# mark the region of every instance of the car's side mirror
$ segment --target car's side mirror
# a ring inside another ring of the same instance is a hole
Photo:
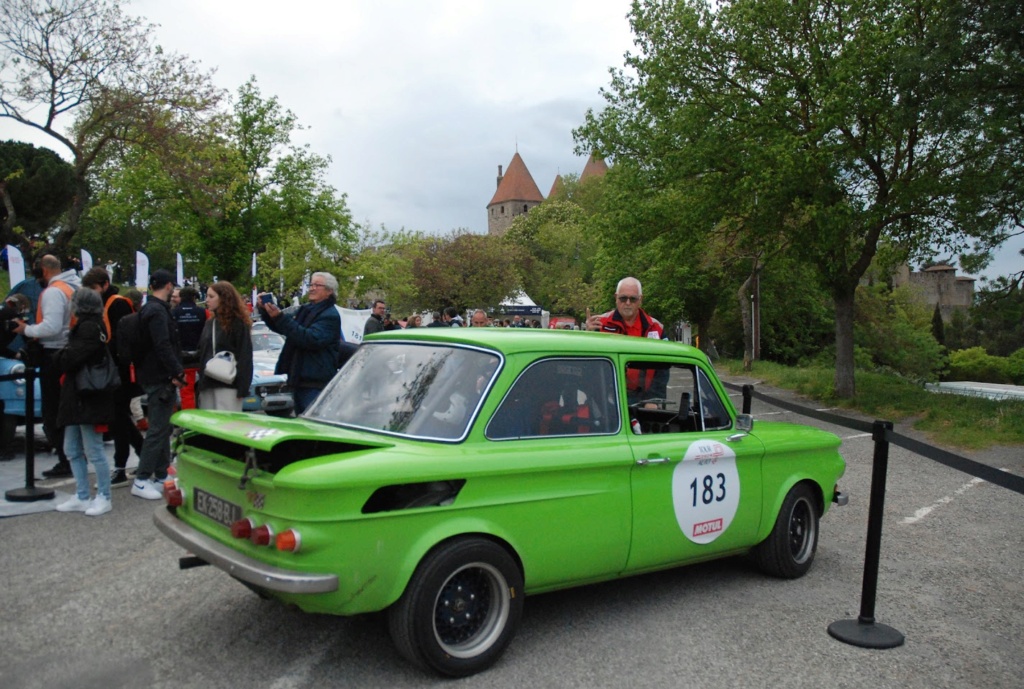
[[[736,421],[736,429],[741,432],[748,433],[753,429],[753,417],[749,414],[738,414]]]

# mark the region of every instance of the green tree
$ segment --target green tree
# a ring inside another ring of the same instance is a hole
[[[58,220],[70,207],[74,192],[72,167],[51,150],[15,141],[0,142],[0,245],[15,244],[27,255],[34,253],[33,245],[45,243],[45,238]]]
[[[292,144],[291,137],[300,127],[294,114],[283,107],[276,97],[264,98],[253,77],[240,88],[229,126],[228,146],[234,151],[235,185],[223,206],[223,213],[215,230],[196,239],[207,271],[212,270],[226,279],[247,281],[251,274],[251,253],[265,254],[265,268],[272,272],[278,263],[280,251],[290,244],[289,235],[302,234],[299,252],[328,268],[348,257],[356,232],[344,197],[325,181],[330,159],[312,152],[308,146],[299,147]],[[299,264],[309,269],[309,259]]]
[[[625,57],[629,71],[615,71],[602,113],[590,113],[576,135],[579,152],[593,150],[633,163],[653,185],[703,197],[716,218],[742,218],[748,245],[772,246],[769,236],[782,236],[788,252],[816,267],[820,281],[829,291],[835,307],[836,395],[854,396],[854,308],[856,288],[884,241],[911,257],[939,246],[961,250],[972,238],[983,252],[1007,237],[1020,206],[1022,130],[1005,93],[1005,72],[1015,63],[994,37],[995,29],[979,3],[943,0],[925,4],[908,0],[855,0],[840,4],[823,1],[741,0],[725,3],[644,0],[634,3],[630,18],[638,51]],[[677,243],[690,241],[697,227],[681,227]]]
[[[435,309],[453,306],[459,309],[475,308],[494,309],[519,289],[519,276],[515,266],[518,258],[509,251],[509,245],[496,236],[472,234],[464,230],[457,230],[446,236],[428,236],[423,238],[412,262],[414,281],[421,304],[428,308]]]
[[[187,57],[170,54],[150,42],[151,25],[124,12],[122,0],[8,0],[0,5],[0,115],[50,136],[68,149],[73,159],[75,194],[67,219],[52,239],[57,251],[65,251],[77,232],[90,195],[89,175],[93,165],[109,146],[145,132],[145,142],[159,142],[166,132],[164,128],[204,117],[214,108],[221,94]],[[70,127],[61,127],[66,118],[74,118]]]
[[[549,199],[527,214],[518,216],[503,237],[504,241],[521,251],[520,266],[521,287],[534,301],[553,313],[571,315],[582,318],[587,308],[599,303],[601,296],[594,282],[595,258],[598,246],[587,235],[587,217],[583,208],[569,200]]]

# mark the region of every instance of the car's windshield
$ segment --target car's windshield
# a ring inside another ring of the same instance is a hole
[[[334,423],[426,439],[455,440],[463,438],[499,367],[500,359],[496,354],[478,349],[441,345],[369,342],[362,345],[306,413],[306,417]]]

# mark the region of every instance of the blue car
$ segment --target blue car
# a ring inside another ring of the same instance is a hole
[[[0,450],[7,452],[14,450],[12,446],[17,425],[24,425],[26,406],[26,382],[24,377],[12,380],[0,380],[0,439]],[[25,373],[25,364],[17,359],[0,358],[0,377],[12,374]],[[33,406],[35,422],[41,424],[42,415],[41,408],[41,394],[39,380],[36,376],[34,383],[34,402]]]
[[[284,342],[284,337],[268,330],[254,328],[251,336],[253,343],[253,379],[248,395],[243,401],[243,411],[262,411],[273,416],[290,416],[294,405],[292,394],[287,382],[287,375],[273,373]]]

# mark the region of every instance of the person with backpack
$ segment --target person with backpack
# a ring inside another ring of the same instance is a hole
[[[84,512],[86,516],[99,516],[112,510],[109,463],[103,441],[103,432],[96,427],[109,424],[114,418],[113,396],[103,392],[80,388],[77,373],[108,356],[106,328],[102,321],[103,303],[98,293],[90,289],[80,289],[72,296],[71,305],[76,321],[70,332],[67,346],[57,352],[54,358],[55,364],[64,375],[59,402],[58,422],[65,433],[65,451],[70,460],[76,484],[76,496],[56,506],[57,512]],[[91,500],[87,460],[95,467],[97,488],[95,498]]]
[[[142,394],[137,385],[132,379],[130,356],[122,356],[119,350],[121,342],[120,325],[124,318],[135,313],[135,308],[130,298],[120,295],[118,286],[110,284],[110,275],[101,267],[92,267],[82,278],[82,286],[96,291],[104,303],[103,318],[108,346],[118,367],[122,385],[113,393],[114,417],[109,428],[114,442],[114,468],[111,475],[111,486],[122,487],[130,484],[126,471],[130,450],[134,449],[137,456],[141,455],[143,436],[133,421],[130,405],[132,397]]]
[[[149,428],[144,439],[137,473],[131,489],[132,496],[152,500],[160,499],[170,463],[170,437],[172,429],[170,420],[177,402],[177,391],[186,384],[177,329],[170,313],[169,300],[175,285],[173,276],[168,270],[159,269],[150,276],[151,298],[143,305],[138,318],[138,358],[134,359],[137,381],[147,395]]]
[[[64,450],[64,430],[58,426],[57,417],[61,391],[61,372],[55,364],[56,354],[67,344],[71,325],[71,300],[75,292],[80,286],[80,279],[74,270],[63,270],[60,260],[55,256],[48,254],[41,257],[39,262],[46,288],[41,292],[34,325],[29,325],[23,320],[16,321],[14,332],[36,342],[35,346],[41,346],[40,362],[28,361],[28,365],[38,365],[40,369],[41,402],[44,432],[51,447],[58,457],[58,462],[52,468],[42,472],[45,478],[62,478],[72,476],[72,470]]]

